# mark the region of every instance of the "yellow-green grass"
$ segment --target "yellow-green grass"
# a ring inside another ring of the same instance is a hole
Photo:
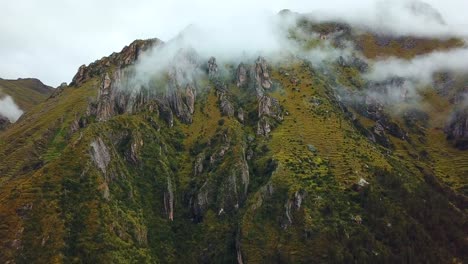
[[[327,98],[325,85],[319,76],[311,76],[310,71],[297,65],[286,70],[292,75],[299,77],[300,84],[295,86],[290,83],[288,76],[284,76],[277,72],[273,72],[273,77],[280,82],[284,90],[273,94],[289,114],[285,115],[284,120],[272,133],[271,146],[274,157],[281,163],[287,163],[288,160],[305,159],[311,155],[308,144],[315,146],[318,150],[318,155],[313,162],[329,162],[331,170],[343,187],[347,187],[351,184],[356,182],[360,177],[365,178],[370,177],[367,167],[374,166],[388,168],[388,164],[376,145],[372,144],[362,136],[356,133],[353,127]],[[322,103],[317,106],[310,102],[310,98],[321,98]]]

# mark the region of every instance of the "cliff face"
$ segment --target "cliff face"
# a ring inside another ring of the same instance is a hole
[[[188,48],[179,51],[169,62],[162,75],[149,82],[135,82],[136,65],[143,52],[166,45],[157,39],[136,41],[121,51],[79,69],[70,86],[63,86],[41,105],[41,111],[31,111],[0,135],[0,260],[6,262],[60,262],[125,263],[130,260],[144,263],[165,262],[237,263],[388,262],[435,263],[466,260],[466,180],[468,153],[447,144],[442,126],[448,121],[445,131],[451,141],[464,142],[467,133],[466,110],[445,116],[421,109],[405,108],[400,117],[394,114],[390,105],[375,94],[391,94],[396,90],[405,98],[405,79],[393,78],[379,82],[365,82],[360,76],[372,67],[362,57],[339,58],[326,69],[314,66],[307,60],[292,56],[275,64],[267,57],[242,58],[242,62],[230,65],[222,64],[215,57],[204,58]],[[350,39],[362,44],[362,51],[368,48],[347,24],[316,24],[308,29],[327,37],[326,43],[338,47]],[[450,104],[453,85],[445,85],[446,93],[433,92],[428,99]],[[372,45],[383,46],[384,40],[376,38]],[[416,52],[418,41],[406,45]]]

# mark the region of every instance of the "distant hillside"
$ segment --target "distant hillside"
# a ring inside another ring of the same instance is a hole
[[[23,111],[27,111],[44,100],[53,92],[53,88],[42,83],[40,80],[32,78],[19,79],[15,80],[6,80],[0,78],[0,97],[7,95],[11,96],[15,102]]]

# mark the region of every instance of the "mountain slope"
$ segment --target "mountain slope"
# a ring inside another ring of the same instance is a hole
[[[349,100],[368,90],[388,89],[386,84],[370,82],[362,77],[371,65],[354,53],[350,60],[341,57],[322,67],[298,56],[288,55],[269,64],[268,57],[242,58],[243,63],[219,62],[214,58],[204,58],[191,49],[179,49],[162,73],[152,77],[148,83],[133,82],[141,55],[171,44],[154,39],[135,41],[120,52],[80,68],[72,83],[28,113],[0,136],[0,260],[5,262],[70,263],[158,263],[260,263],[381,263],[462,263],[467,260],[466,250],[468,153],[446,139],[447,134],[453,132],[453,140],[464,141],[464,134],[447,126],[452,112],[461,107],[452,100],[458,98],[465,82],[455,75],[449,78],[458,81],[445,86],[436,83],[422,95],[422,102],[432,106],[422,110],[402,100],[398,105],[381,104],[367,95],[365,100]],[[362,44],[361,50],[375,50],[369,55],[386,53],[387,49],[375,53],[379,45],[361,43],[358,32],[335,24],[322,24],[298,20],[297,28],[290,31],[291,38],[307,50],[322,44],[339,46],[340,38]],[[441,44],[436,40],[425,40],[435,43],[430,50],[457,48],[461,43]],[[430,52],[425,44],[416,41],[412,52],[419,54]],[[384,80],[400,90],[400,80]],[[328,35],[317,39],[301,39],[315,34]],[[402,110],[403,115],[393,115],[393,106]],[[409,56],[394,48],[392,55]],[[452,122],[458,127],[464,124],[456,119]],[[295,30],[302,30],[304,34],[295,34]]]

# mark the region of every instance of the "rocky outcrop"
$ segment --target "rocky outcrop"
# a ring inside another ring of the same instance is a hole
[[[143,52],[153,47],[162,43],[162,41],[158,39],[150,39],[146,40],[136,40],[133,42],[128,46],[124,47],[120,53],[116,56],[116,60],[120,62],[119,66],[125,66],[133,64],[140,56]]]
[[[258,106],[258,116],[259,120],[257,124],[257,134],[259,135],[268,136],[275,122],[279,122],[283,120],[283,116],[282,109],[277,99],[271,97],[265,94],[266,90],[270,89],[272,85],[272,81],[271,81],[266,60],[262,57],[258,57],[252,69],[251,75],[254,76],[254,81],[255,91],[257,96]],[[243,72],[244,67],[241,63],[238,68],[237,73],[237,81],[243,83],[246,78],[241,78],[239,72]]]
[[[280,121],[283,119],[283,115],[281,106],[280,105],[278,100],[269,96],[266,95],[259,99],[258,108],[258,115],[259,117],[263,116],[267,116],[272,117]]]
[[[250,182],[250,171],[246,156],[246,145],[243,135],[228,130],[219,133],[211,139],[208,146],[200,153],[196,157],[193,165],[194,187],[189,196],[189,205],[195,222],[203,221],[204,214],[209,207],[219,215],[230,214],[238,210],[245,202],[248,193]]]
[[[196,222],[201,222],[203,218],[204,213],[208,207],[209,205],[209,196],[210,194],[208,188],[208,182],[205,182],[202,186],[194,196],[190,198],[189,203],[193,217],[193,221]]]
[[[126,159],[131,162],[131,163],[136,164],[140,161],[140,157],[141,149],[142,149],[144,145],[144,141],[139,133],[133,133],[132,136],[131,141],[130,148],[126,154]]]
[[[306,192],[302,191],[297,191],[295,192],[293,197],[287,200],[284,207],[285,207],[285,217],[281,224],[283,229],[287,229],[289,226],[293,224],[293,211],[298,211],[301,207],[302,203],[304,200],[306,196]]]
[[[374,120],[378,120],[383,116],[385,115],[383,111],[384,111],[384,105],[382,101],[372,96],[366,96],[363,102],[358,102],[358,104],[362,103],[362,105],[358,105],[357,107],[360,113],[370,119]]]
[[[243,87],[247,85],[248,81],[248,71],[246,67],[243,63],[240,63],[237,68],[236,73],[236,83],[237,87]]]
[[[195,51],[191,50],[181,50],[175,57],[173,60],[172,65],[168,72],[169,78],[169,90],[163,99],[172,110],[175,116],[177,116],[183,123],[191,123],[193,114],[195,110],[196,90],[196,76],[199,70],[199,58]],[[212,70],[218,67],[213,65],[212,65]]]
[[[393,121],[391,117],[385,112],[385,107],[391,104],[395,101],[402,101],[406,100],[407,91],[404,86],[405,82],[405,79],[396,77],[380,82],[369,82],[367,85],[366,93],[363,97],[358,96],[354,102],[354,108],[362,115],[376,122],[372,132],[369,136],[371,140],[386,147],[391,147],[391,142],[386,135],[387,133],[402,140],[408,140],[407,132],[402,129],[399,124]],[[399,89],[400,95],[394,91]]]
[[[195,161],[193,172],[193,175],[196,176],[200,175],[203,172],[204,168],[204,164],[203,164],[206,157],[205,157],[204,153],[202,153],[198,155]]]
[[[254,75],[257,85],[257,89],[261,87],[261,88],[266,89],[270,89],[272,85],[272,81],[271,81],[267,63],[264,57],[258,57],[256,61],[253,69]]]
[[[78,131],[79,129],[84,128],[87,124],[87,120],[83,118],[77,113],[75,115],[75,119],[71,122],[69,130],[68,136],[70,136],[74,133]]]
[[[224,116],[233,117],[235,114],[235,107],[232,101],[231,96],[227,88],[227,86],[219,77],[218,71],[218,67],[216,63],[216,59],[213,57],[211,57],[208,62],[208,75],[210,80],[214,83],[221,113]]]
[[[69,86],[79,86],[89,79],[94,77],[99,76],[109,71],[112,66],[122,68],[132,64],[136,61],[143,52],[155,46],[159,45],[163,43],[160,39],[148,39],[146,40],[136,40],[129,45],[125,47],[118,53],[114,53],[107,57],[103,57],[103,58],[92,63],[87,66],[85,65],[80,66],[77,73],[73,78]]]
[[[0,116],[0,131],[5,130],[11,123],[9,119],[1,115]]]
[[[242,202],[246,199],[250,180],[249,167],[245,158],[245,153],[242,153],[242,157],[236,157],[237,161],[233,163],[229,171],[228,177],[224,181],[222,185],[222,191],[223,189],[220,206],[223,211],[230,212],[239,209]]]
[[[272,129],[270,122],[267,117],[263,117],[258,121],[257,126],[257,135],[268,136],[270,133]]]
[[[91,156],[92,160],[99,169],[106,175],[107,169],[111,159],[110,157],[110,153],[107,147],[101,138],[96,138],[91,144]]]
[[[234,106],[233,105],[226,94],[227,93],[219,93],[220,108],[221,110],[222,115],[225,116],[231,117],[234,116],[235,112]]]
[[[244,115],[244,110],[241,108],[239,108],[237,113],[237,117],[239,121],[239,122],[244,123],[245,118]]]
[[[268,136],[271,131],[274,122],[281,122],[283,119],[283,112],[278,100],[267,95],[263,95],[259,100],[258,105],[258,114],[259,120],[257,126],[257,134],[259,135]]]
[[[272,85],[272,80],[271,80],[267,62],[264,57],[259,56],[255,62],[253,66],[248,66],[243,63],[239,64],[236,70],[235,79],[236,86],[239,87],[254,86],[258,97],[263,96],[265,90],[271,89]]]
[[[162,102],[158,104],[160,117],[163,120],[167,123],[169,127],[172,127],[174,123],[174,119],[172,111],[169,106],[164,102]]]
[[[176,89],[175,91],[169,92],[165,99],[170,107],[174,113],[182,122],[187,123],[192,123],[192,117],[194,112],[195,96],[195,88],[188,83],[185,90]]]
[[[88,114],[96,116],[98,121],[106,121],[116,115],[127,113],[134,113],[142,111],[159,112],[162,119],[172,126],[174,115],[184,123],[191,123],[195,109],[196,91],[195,75],[197,75],[198,67],[197,58],[192,52],[181,52],[174,58],[172,66],[168,69],[168,84],[167,91],[163,92],[153,87],[146,87],[138,83],[132,82],[133,73],[133,69],[121,68],[116,69],[113,74],[104,73],[101,82],[96,102],[91,102],[88,109]]]
[[[164,193],[164,201],[165,211],[167,216],[169,220],[173,221],[174,217],[174,194],[173,185],[170,178],[171,177],[167,177],[167,189]]]
[[[71,85],[79,85],[83,83],[86,80],[90,78],[90,74],[88,68],[85,66],[87,65],[81,65],[78,70],[78,71],[72,80]]]
[[[259,191],[259,195],[257,197],[256,201],[252,204],[252,208],[254,211],[259,209],[263,204],[264,202],[272,197],[275,191],[275,189],[272,183],[270,182],[268,182],[268,183],[261,187]]]
[[[98,99],[97,111],[96,116],[99,121],[103,121],[107,120],[114,115],[115,94],[116,90],[111,87],[112,82],[110,77],[108,73],[106,73],[102,80],[101,86],[99,90]]]
[[[210,79],[218,76],[218,68],[215,57],[210,57],[210,58],[207,65],[208,71],[208,76]]]
[[[462,150],[468,150],[468,106],[464,106],[466,107],[461,107],[455,110],[452,114],[446,125],[444,130],[447,136],[447,139],[453,142],[454,146]]]

